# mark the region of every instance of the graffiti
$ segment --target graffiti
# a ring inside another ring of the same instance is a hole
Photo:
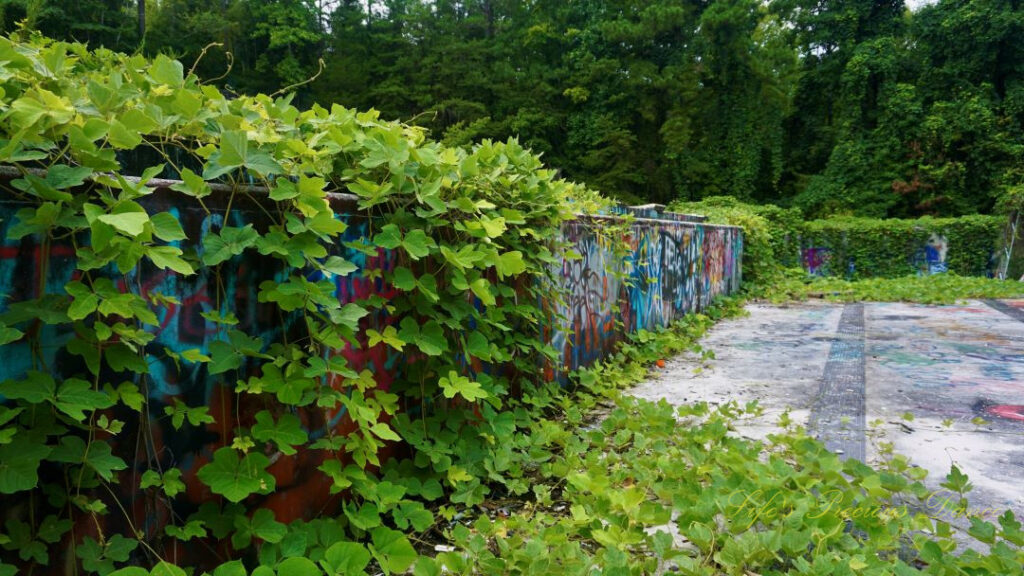
[[[829,275],[829,264],[831,260],[831,249],[824,247],[812,247],[802,249],[802,263],[805,270],[812,276],[825,276]]]
[[[209,356],[211,344],[225,338],[224,328],[208,319],[212,313],[235,313],[238,329],[261,340],[265,348],[303,330],[299,316],[281,316],[276,307],[258,301],[258,288],[263,281],[282,282],[290,271],[254,253],[222,263],[219,275],[203,268],[188,277],[144,263],[124,277],[111,273],[119,289],[149,298],[159,322],[149,329],[154,339],[146,346],[149,373],[134,382],[148,397],[148,412],[141,418],[127,411],[113,415],[127,423],[114,450],[131,466],[124,474],[139,474],[148,468],[180,468],[188,491],[176,499],[173,511],[155,503],[147,493],[129,489],[138,483],[123,482],[124,492],[117,494],[148,539],[160,540],[170,515],[184,518],[212,496],[195,475],[232,436],[236,429],[252,426],[254,414],[267,407],[235,388],[235,381],[259,375],[255,363],[243,363],[232,379],[210,375],[206,364],[181,361],[182,354],[191,350]],[[692,217],[644,209],[643,215],[664,217],[637,219],[625,227],[626,253],[617,252],[617,242],[598,232],[610,222],[626,222],[616,217],[583,217],[563,224],[562,238],[579,257],[567,259],[551,271],[556,297],[542,304],[550,315],[541,333],[560,353],[548,372],[550,379],[562,380],[569,371],[591,364],[611,352],[624,335],[637,330],[658,328],[689,312],[704,309],[715,296],[739,289],[742,237],[738,228],[702,225]],[[76,278],[75,247],[70,241],[45,243],[31,237],[7,241],[7,232],[21,203],[0,200],[0,313],[14,304],[48,295],[63,301],[65,284]],[[275,476],[277,489],[258,504],[273,511],[278,521],[316,517],[337,502],[329,477],[316,471],[328,452],[308,450],[292,455],[275,454],[269,471]],[[309,272],[309,281],[331,280],[339,302],[346,303],[377,297],[387,301],[398,293],[382,277],[396,268],[396,256],[384,250],[368,254],[348,247],[369,233],[368,219],[342,212],[347,229],[331,251],[356,265],[355,274],[326,278],[319,272]],[[225,226],[268,226],[264,213],[255,206],[235,206],[226,220],[215,196],[206,203],[211,211],[173,206],[170,194],[159,190],[142,201],[150,211],[166,211],[176,217],[190,240],[174,244],[183,250],[202,250],[203,238]],[[43,350],[31,351],[27,339],[0,347],[0,378],[18,377],[31,368],[32,354],[42,354],[44,363],[70,373],[84,370],[81,359],[63,350],[75,334],[68,326],[39,325]],[[343,356],[354,371],[370,370],[380,390],[389,390],[409,360],[384,343],[369,347],[365,339],[328,353]],[[295,413],[311,438],[351,433],[353,425],[343,409],[329,409],[270,407]],[[205,405],[218,418],[214,424],[175,430],[163,410],[179,401],[191,406]],[[380,309],[359,320],[362,328],[382,329],[398,320]],[[322,384],[340,389],[344,382],[328,380]]]
[[[876,382],[899,382],[900,395],[913,398],[915,414],[962,420],[978,416],[987,419],[997,418],[1005,425],[1019,425],[1021,418],[1013,417],[1020,409],[1021,382],[1024,377],[1024,358],[1019,345],[1024,329],[1019,323],[1006,321],[1000,312],[989,308],[973,306],[928,307],[893,303],[872,305],[871,327],[868,338],[868,350],[871,357],[871,373]]]
[[[993,405],[985,407],[985,412],[990,415],[996,417],[1014,420],[1024,421],[1024,405],[1009,405],[1002,404],[998,405]]]
[[[715,297],[738,289],[741,278],[739,262],[742,254],[742,237],[739,229],[677,220],[651,220],[632,223],[622,237],[629,249],[621,259],[614,254],[611,240],[601,233],[608,219],[582,217],[563,226],[563,239],[579,257],[566,260],[559,269],[561,301],[542,303],[550,312],[542,333],[560,353],[559,361],[549,369],[549,377],[560,379],[568,372],[590,364],[609,352],[622,336],[640,329],[651,330],[667,324],[687,313],[705,309]]]
[[[949,268],[947,257],[949,249],[947,237],[936,234],[931,234],[927,242],[916,247],[912,247],[907,260],[910,266],[910,270],[917,270],[918,275],[929,275],[947,272]],[[844,253],[844,247],[822,246],[804,246],[800,251],[802,268],[811,276],[832,276],[844,273],[841,265],[833,261],[836,259],[835,252]],[[847,263],[845,273],[852,278],[856,272],[856,266],[852,256]],[[845,257],[839,256],[841,262]]]
[[[707,217],[703,215],[687,214],[669,211],[665,211],[665,206],[660,204],[648,204],[636,206],[614,206],[609,211],[610,215],[625,216],[632,216],[636,218],[652,219],[657,220],[668,220],[680,222],[703,222],[707,220]]]
[[[932,233],[925,247],[925,259],[927,266],[927,274],[933,274],[947,272],[948,268],[946,261],[946,256],[948,249],[948,245],[947,238]]]

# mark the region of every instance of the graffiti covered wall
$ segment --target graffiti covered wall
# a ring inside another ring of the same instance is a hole
[[[131,475],[152,467],[182,468],[186,491],[169,511],[143,493],[129,490],[116,496],[131,509],[134,521],[150,537],[159,539],[170,515],[186,516],[214,497],[195,474],[239,427],[251,427],[253,415],[267,406],[250,406],[252,396],[237,392],[237,381],[253,375],[254,367],[243,363],[234,379],[209,372],[209,364],[181,362],[181,356],[190,353],[209,355],[211,344],[224,340],[226,327],[211,320],[218,314],[234,313],[241,331],[258,335],[268,344],[290,336],[297,318],[281,317],[276,308],[257,301],[258,287],[264,281],[283,281],[286,272],[254,250],[223,263],[219,277],[204,268],[189,278],[145,264],[126,276],[111,275],[118,290],[148,297],[159,321],[146,348],[148,373],[133,382],[148,400],[148,412],[142,421],[130,412],[111,415],[126,422],[122,437],[140,440],[117,445]],[[548,304],[553,313],[542,330],[562,356],[549,376],[560,379],[567,371],[596,361],[628,332],[662,326],[688,312],[704,309],[714,297],[739,288],[742,239],[738,228],[705,225],[684,217],[669,219],[623,219],[616,216],[582,217],[563,226],[563,238],[580,258],[567,259],[553,277],[565,300]],[[17,211],[27,206],[10,197],[0,199],[0,313],[19,313],[19,303],[51,294],[54,306],[66,301],[65,283],[77,279],[73,239],[44,242],[30,236],[9,240],[9,233],[18,222]],[[316,470],[327,451],[312,450],[277,456],[270,469],[277,488],[258,505],[273,511],[278,522],[314,517],[332,504],[331,479]],[[354,214],[352,199],[339,195],[332,202],[347,228],[335,252],[358,266],[357,273],[334,277],[336,298],[345,303],[375,296],[388,300],[396,290],[383,281],[380,272],[395,269],[395,257],[383,249],[372,255],[344,245],[367,235],[369,220]],[[229,223],[223,220],[229,198],[216,194],[206,199],[205,206],[176,207],[167,192],[160,190],[140,201],[150,211],[168,211],[177,217],[189,240],[175,245],[184,250],[201,250],[203,237],[225,225],[265,228],[269,223],[262,207],[235,199]],[[47,346],[35,351],[23,340],[0,347],[0,379],[19,377],[40,364],[63,374],[85,373],[84,360],[64,350],[74,335],[63,323],[60,329],[43,321],[35,325]],[[385,391],[403,365],[401,354],[383,343],[370,347],[365,340],[337,351],[355,371],[370,370]],[[352,425],[343,411],[295,410],[310,438],[351,433]],[[165,409],[180,404],[208,407],[217,417],[215,423],[174,429]],[[629,249],[616,254],[605,231],[618,225]],[[362,318],[361,328],[380,328],[397,320],[380,313]]]
[[[841,276],[851,278],[858,276],[857,258],[848,255],[845,263],[834,258],[834,253],[845,254],[846,247],[837,250],[830,246],[805,245],[800,248],[800,262],[805,271],[812,276]],[[932,233],[926,241],[907,250],[909,256],[903,265],[906,274],[929,275],[948,272],[949,266],[947,259],[949,241],[944,235]],[[976,268],[973,272],[991,275],[989,270]],[[867,267],[866,275],[871,275],[871,266],[861,262],[861,268]],[[862,269],[860,275],[865,275]]]
[[[615,254],[608,228],[624,225],[621,220],[609,217],[581,217],[563,226],[564,237],[579,257],[564,261],[559,275],[564,300],[554,304],[550,332],[546,335],[561,356],[561,369],[571,370],[588,365],[608,353],[623,335],[642,329],[650,330],[667,324],[687,313],[704,309],[714,297],[738,290],[741,278],[742,235],[739,228],[665,219],[634,219],[624,231],[611,232],[624,235],[628,248],[625,254]]]
[[[992,276],[998,262],[997,254],[1005,226],[1005,219],[997,216],[972,215],[953,218],[888,219],[839,218],[805,221],[785,239],[780,260],[786,265],[801,265],[809,275],[843,277],[850,279],[926,275],[950,272],[963,276]]]

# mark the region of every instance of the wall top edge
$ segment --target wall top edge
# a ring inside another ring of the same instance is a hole
[[[611,214],[575,214],[577,219],[597,219],[623,222],[629,219],[633,222],[644,223],[654,223],[664,225],[680,225],[690,227],[722,228],[740,230],[735,226],[715,224],[698,221],[688,221],[672,219],[633,217]],[[213,192],[223,194],[241,191],[269,195],[270,189],[264,186],[245,184],[231,184],[212,182],[207,182]],[[18,167],[7,165],[0,165],[0,181],[9,181],[21,177],[26,173],[45,178],[46,173],[45,169]],[[325,195],[331,203],[346,206],[354,206],[358,204],[359,197],[353,194],[346,193],[329,192]],[[157,178],[152,178],[145,183],[146,187],[156,190],[169,190],[173,186],[183,182],[180,180]],[[130,183],[139,183],[141,178],[134,176],[121,176]]]
[[[611,220],[614,221],[623,222],[630,221],[636,223],[648,223],[664,225],[675,225],[689,227],[719,228],[742,231],[742,228],[738,226],[719,224],[711,224],[704,222],[684,221],[669,219],[657,219],[636,217],[630,218],[616,215],[596,214],[585,214],[579,213],[575,215],[580,220],[591,219]]]

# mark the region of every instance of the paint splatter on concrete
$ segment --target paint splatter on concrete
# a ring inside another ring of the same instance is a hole
[[[927,306],[897,303],[864,303],[864,389],[866,429],[858,430],[867,441],[866,460],[878,460],[880,441],[891,442],[896,452],[909,456],[915,464],[929,470],[929,483],[936,491],[953,463],[970,476],[975,488],[970,497],[975,512],[988,513],[1009,508],[1020,516],[1024,509],[1024,405],[1024,323],[986,303],[972,301],[956,306]],[[702,344],[715,352],[715,360],[708,365],[693,357],[682,357],[669,362],[659,376],[634,390],[637,396],[653,399],[664,398],[674,403],[739,401],[742,405],[756,399],[764,408],[764,415],[738,423],[737,432],[756,439],[777,430],[778,415],[788,410],[795,423],[811,423],[834,344],[844,338],[839,326],[844,306],[817,302],[784,307],[750,305],[748,317],[723,322],[714,328]],[[1021,301],[1004,301],[1004,305],[1020,309]],[[846,417],[847,426],[860,427],[856,421]],[[914,414],[913,421],[904,421],[903,414]]]

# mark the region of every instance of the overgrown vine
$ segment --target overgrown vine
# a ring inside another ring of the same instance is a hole
[[[640,332],[606,362],[571,375],[569,390],[542,377],[553,352],[539,334],[558,301],[548,277],[566,253],[554,242],[562,221],[603,202],[594,194],[559,179],[516,142],[485,142],[469,151],[433,143],[414,128],[343,108],[298,110],[285,98],[224,96],[164,56],[153,61],[34,38],[0,39],[0,158],[17,211],[3,226],[8,246],[37,249],[39,269],[23,278],[3,278],[9,291],[0,323],[5,379],[0,386],[0,500],[3,504],[0,575],[57,571],[120,576],[261,575],[415,573],[635,574],[671,568],[686,574],[805,574],[1008,573],[1021,563],[1024,534],[1013,514],[971,520],[970,535],[990,549],[956,555],[950,525],[926,515],[810,516],[824,486],[837,490],[851,507],[872,509],[921,495],[920,473],[896,457],[882,471],[839,461],[795,428],[763,444],[736,439],[728,428],[742,413],[733,406],[672,409],[623,397],[617,390],[646,376],[654,361],[689,349],[717,317],[738,312],[735,300],[686,318],[666,332]],[[203,346],[172,348],[159,337],[181,299],[145,281],[162,273],[174,286],[207,286],[198,322]],[[307,519],[282,519],[269,504],[287,474],[313,467],[329,495]],[[787,514],[755,518],[732,502],[738,489],[788,491]],[[401,351],[402,365],[385,370],[352,358],[355,350]],[[206,452],[185,464],[172,444],[177,437],[203,440]],[[255,302],[236,293],[245,265],[259,282]],[[370,291],[340,297],[357,269]],[[948,483],[962,498],[967,480],[952,472]],[[601,423],[590,420],[593,408],[611,409]],[[170,372],[183,385],[165,390]]]
[[[109,573],[119,562],[174,562],[179,542],[231,537],[231,547],[208,550],[214,560],[249,550],[265,561],[288,552],[283,526],[251,497],[274,493],[276,476],[268,470],[278,459],[314,452],[333,492],[348,493],[341,520],[330,524],[356,538],[369,537],[378,564],[402,571],[401,551],[412,551],[408,539],[392,527],[426,529],[434,517],[416,497],[441,495],[442,485],[460,502],[480,502],[485,492],[477,452],[507,433],[511,412],[503,411],[513,385],[539,381],[548,346],[541,340],[542,300],[555,298],[541,281],[556,260],[554,239],[560,223],[597,196],[559,179],[518,143],[483,143],[469,151],[429,142],[422,130],[337,106],[300,111],[284,99],[265,96],[227,98],[163,55],[152,61],[38,38],[0,40],[3,137],[0,161],[12,171],[7,192],[23,205],[7,229],[9,242],[38,242],[46,264],[52,245],[70,245],[75,265],[63,276],[44,270],[32,297],[10,301],[2,317],[3,345],[32,352],[24,372],[0,383],[3,398],[0,493],[22,501],[8,516],[3,544],[30,567],[51,564],[50,545],[70,541],[69,561],[87,572]],[[202,315],[208,337],[203,346],[179,351],[155,345],[155,333],[177,299],[143,287],[144,276],[170,270],[177,282],[206,281],[212,299]],[[169,420],[171,430],[186,435],[217,433],[209,459],[186,471],[150,437],[151,419]],[[173,363],[180,377],[225,398],[219,414],[208,403],[177,396],[159,413],[151,370],[155,358]],[[417,450],[416,473],[432,479],[425,488],[371,479],[386,446],[402,439]],[[353,367],[343,350],[392,348],[408,359],[391,382],[381,383],[381,371]],[[259,302],[243,312],[229,301],[240,261],[260,261]],[[340,281],[358,270],[352,259],[375,259],[385,264],[362,271],[389,294],[339,299]],[[152,513],[167,520],[164,534],[139,526],[112,485],[145,492]],[[208,502],[183,518],[171,503],[185,491],[223,496],[224,506]],[[255,310],[279,324],[272,339],[262,337],[251,314]],[[181,212],[201,211],[204,227],[185,229]],[[105,518],[130,526],[129,534],[109,533]],[[155,159],[135,178],[128,163]]]

